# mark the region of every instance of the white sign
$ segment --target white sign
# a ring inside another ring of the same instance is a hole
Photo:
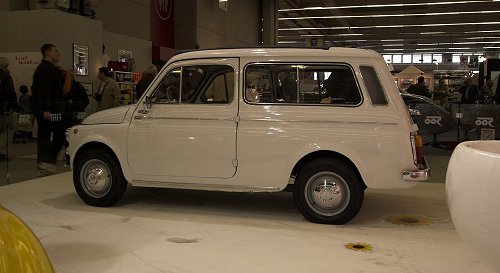
[[[493,128],[494,127],[492,123],[493,123],[493,117],[478,117],[475,123],[478,126],[488,126]]]
[[[0,53],[0,56],[4,56],[5,57],[9,60],[10,64],[9,65],[9,69],[15,68],[30,67],[36,68],[38,64],[40,64],[41,58],[42,60],[41,53],[37,52],[9,52],[7,53]]]
[[[426,116],[424,123],[430,125],[428,124],[443,126],[441,123],[442,119],[442,117],[440,116]]]

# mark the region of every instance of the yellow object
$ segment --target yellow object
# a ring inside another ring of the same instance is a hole
[[[16,272],[23,273],[54,273],[54,270],[45,250],[30,228],[11,212],[0,206],[0,273],[12,273]]]

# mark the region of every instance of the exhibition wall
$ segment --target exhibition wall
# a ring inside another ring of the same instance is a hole
[[[18,53],[23,52],[37,52],[41,60],[40,46],[45,43],[52,43],[57,46],[61,54],[60,66],[66,69],[73,69],[73,44],[88,46],[89,50],[88,71],[88,76],[76,76],[77,80],[84,83],[92,83],[95,91],[99,82],[97,75],[98,69],[103,65],[102,44],[108,46],[106,51],[111,60],[117,60],[118,49],[123,49],[131,51],[135,60],[136,71],[143,71],[151,62],[151,42],[108,31],[103,31],[103,25],[101,21],[82,16],[53,9],[44,9],[44,10],[0,12],[0,37],[5,37],[4,42],[0,43],[0,52]],[[32,80],[21,78],[29,74],[25,70],[20,76],[13,73],[13,77],[19,77],[16,81],[25,83]]]
[[[150,40],[150,0],[121,1],[119,0],[102,0],[97,2],[97,19],[102,21],[103,27],[105,31],[129,36],[144,40]]]
[[[76,79],[81,82],[97,84],[98,80],[96,76],[98,69],[102,63],[102,24],[100,21],[52,9],[45,10],[23,11],[6,12],[2,18],[4,27],[0,28],[0,37],[5,37],[0,52],[40,52],[40,46],[45,43],[52,43],[56,45],[60,51],[61,57],[60,66],[66,69],[72,69],[73,63],[73,43],[89,46],[89,56],[88,65],[89,71],[88,76],[77,76]]]
[[[218,1],[213,1],[197,0],[197,41],[200,48],[209,48],[227,46],[258,45],[259,39],[259,1],[248,1],[240,0],[228,2],[228,7],[227,11],[220,8]]]

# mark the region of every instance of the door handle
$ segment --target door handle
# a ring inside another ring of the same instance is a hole
[[[138,115],[134,116],[134,119],[139,120],[148,118],[147,117],[147,115],[141,114],[143,115]]]

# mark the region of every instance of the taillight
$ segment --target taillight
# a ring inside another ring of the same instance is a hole
[[[422,164],[423,154],[423,141],[421,136],[419,136],[415,131],[413,134],[412,132],[410,136],[411,140],[412,150],[414,159],[414,163],[417,165]]]
[[[418,135],[415,135],[416,156],[416,160],[417,164],[422,164],[423,152],[423,141],[421,136],[417,134]]]

